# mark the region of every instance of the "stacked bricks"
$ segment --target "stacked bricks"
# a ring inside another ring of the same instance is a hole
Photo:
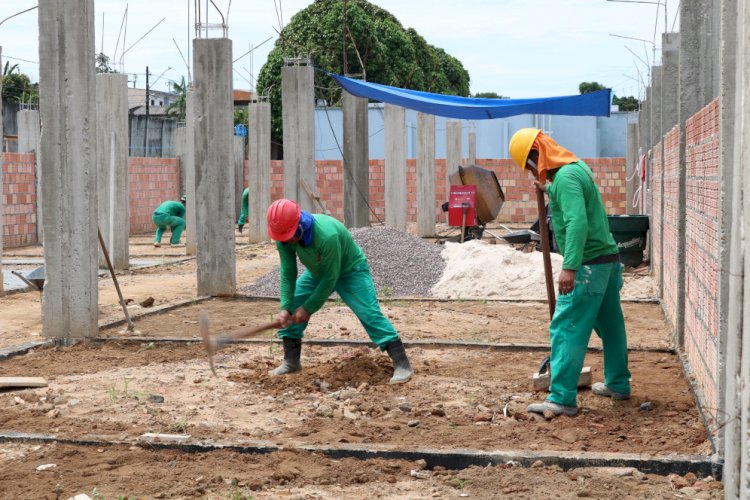
[[[3,153],[3,184],[2,188],[3,202],[2,232],[3,248],[10,248],[36,244],[37,240],[35,155],[31,153]]]
[[[685,248],[685,322],[684,343],[685,351],[697,384],[703,394],[705,407],[716,417],[718,364],[718,299],[720,248],[719,219],[720,190],[719,185],[720,166],[719,121],[719,102],[717,98],[686,121],[686,199],[685,203],[686,217]]]
[[[661,234],[662,242],[662,247],[666,250],[662,257],[662,270],[663,282],[662,305],[666,318],[674,329],[676,325],[677,304],[680,299],[680,292],[678,288],[678,278],[681,271],[678,267],[677,259],[680,246],[680,236],[678,232],[678,227],[681,207],[680,207],[679,184],[680,180],[679,161],[679,126],[675,126],[664,136],[663,181],[663,214]]]
[[[169,200],[179,200],[181,195],[179,191],[180,175],[180,161],[176,158],[158,158],[128,157],[129,179],[130,225],[130,234],[138,234],[154,231],[155,227],[152,220],[153,211],[163,202]]]
[[[660,142],[653,148],[652,160],[649,166],[651,170],[650,174],[652,203],[652,214],[650,220],[651,253],[650,258],[655,285],[658,294],[661,289],[662,253],[662,242],[663,238],[662,231],[662,210],[663,188],[662,184],[664,167],[662,155],[662,143]],[[642,191],[641,196],[646,196]]]

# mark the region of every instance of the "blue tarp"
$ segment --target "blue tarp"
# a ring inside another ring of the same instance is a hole
[[[357,80],[331,73],[326,73],[333,78],[347,91],[353,95],[395,105],[429,114],[451,118],[475,120],[502,118],[524,114],[536,114],[582,116],[610,116],[611,88],[587,94],[579,95],[522,99],[494,99],[461,97],[410,90]]]

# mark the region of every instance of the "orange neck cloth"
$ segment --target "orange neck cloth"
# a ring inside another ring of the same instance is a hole
[[[575,155],[557,143],[551,138],[540,132],[537,136],[532,145],[531,150],[537,150],[539,154],[538,160],[539,180],[543,182],[546,180],[547,171],[553,170],[570,163],[576,162],[578,159]]]

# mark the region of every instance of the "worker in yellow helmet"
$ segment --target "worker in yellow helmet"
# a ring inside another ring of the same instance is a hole
[[[602,341],[604,352],[604,383],[597,383],[592,386],[594,394],[620,400],[630,398],[630,373],[628,367],[627,339],[619,293],[622,286],[622,267],[619,261],[618,248],[611,234],[604,206],[591,169],[572,153],[558,144],[539,129],[526,128],[514,133],[509,145],[510,154],[515,163],[535,177],[535,186],[548,194],[554,233],[564,260],[559,277],[556,307],[550,326],[551,357],[550,362],[551,380],[549,397],[543,402],[529,405],[528,412],[543,413],[546,409],[556,414],[574,415],[579,411],[576,403],[577,385],[592,330],[596,331]]]

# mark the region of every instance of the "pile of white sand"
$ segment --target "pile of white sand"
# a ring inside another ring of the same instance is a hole
[[[446,243],[442,254],[446,267],[440,280],[431,290],[435,297],[453,299],[547,299],[542,252],[525,253],[505,244],[491,245],[477,240],[473,240],[462,244],[456,243]],[[551,256],[554,277],[556,281],[562,265],[562,258],[558,253]]]
[[[446,266],[441,278],[431,290],[433,296],[448,299],[511,299],[546,300],[546,288],[542,253],[536,251],[528,253],[520,251],[509,245],[502,244],[492,245],[475,240],[463,244],[455,243],[446,243],[442,255]],[[652,299],[654,295],[653,280],[650,275],[643,276],[624,276],[625,284],[621,292],[621,299]],[[557,279],[562,266],[563,257],[558,254],[552,253],[551,257],[555,287],[557,290]]]

